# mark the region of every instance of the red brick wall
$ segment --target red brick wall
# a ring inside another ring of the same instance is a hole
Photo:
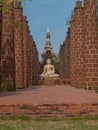
[[[60,57],[59,70],[59,74],[61,78],[64,78],[65,77],[65,73],[64,69],[66,68],[64,67],[65,61],[65,56],[64,51],[65,53],[65,49],[64,42],[60,47]]]
[[[28,25],[27,19],[24,15],[23,20],[23,38],[24,54],[24,81],[25,87],[33,85],[35,80],[36,80],[38,76],[38,72],[37,72],[39,68],[38,63],[38,53],[34,40],[33,42],[33,38],[30,34],[29,28]]]
[[[6,11],[2,11],[2,24],[1,22],[2,26],[2,36],[1,51],[2,49],[1,54],[1,77],[4,84],[4,81],[6,85],[2,84],[3,89],[4,87],[8,87],[10,84],[10,89],[15,87],[15,66],[14,62],[15,64],[14,55],[14,44],[13,39],[14,41],[13,32],[13,23],[12,25],[13,17],[13,5],[11,2],[9,7]],[[9,2],[7,0],[3,0],[3,8],[5,8],[5,3]]]
[[[0,11],[0,81],[1,79],[1,49],[2,37],[2,11]],[[2,4],[0,2],[0,8],[2,8]]]
[[[22,30],[23,26],[22,28],[22,17],[23,19],[22,14],[21,2],[17,2],[16,7],[14,9],[14,20],[16,24],[16,27],[14,27],[14,37],[15,51],[15,66],[16,80],[16,87],[19,88],[23,88],[24,84],[23,78],[24,80],[23,75],[23,41],[22,34],[23,36],[22,32],[23,34]]]
[[[60,63],[59,68],[60,76],[61,78],[65,78],[70,77],[70,29],[69,27],[65,41],[64,41],[62,46],[61,44],[60,53]]]
[[[98,86],[98,41],[96,25],[96,7],[95,0],[85,0],[84,3],[84,7],[82,7],[82,3],[81,1],[77,1],[76,3],[76,7],[75,8],[74,13],[71,18],[70,27],[70,41],[69,39],[70,47],[70,61],[71,81],[71,85],[75,87],[86,87],[84,86],[91,87]],[[67,65],[67,63],[65,59],[69,59],[66,57],[66,53],[67,45],[63,45],[60,50],[60,71],[64,76],[64,72],[63,72]],[[66,49],[64,49],[64,46],[65,46]],[[64,44],[66,43],[66,39],[65,42]],[[66,38],[67,40],[67,35]],[[60,76],[62,76],[61,74]],[[64,77],[66,77],[65,75]]]
[[[26,18],[22,13],[21,2],[17,2],[15,5],[15,7],[12,3],[11,5],[6,12],[0,12],[0,34],[0,41],[1,39],[0,46],[0,50],[3,50],[1,51],[0,52],[0,82],[2,79],[3,83],[4,81],[3,86],[4,88],[5,86],[4,82],[5,83],[7,83],[8,84],[10,88],[19,88],[28,87],[32,85],[33,85],[33,81],[38,78],[38,72],[37,72],[39,68],[38,65],[38,52],[35,44],[31,35],[30,34],[28,23]],[[7,0],[3,0],[6,2],[7,2]],[[16,81],[16,85],[15,87],[15,83]],[[2,87],[1,85],[0,89],[1,91],[1,87]]]
[[[71,29],[72,34],[71,47],[72,53],[71,51],[72,56],[71,63],[71,72],[73,72],[72,79],[73,79],[71,83],[73,83],[71,84],[77,87],[83,87],[84,79],[84,54],[83,56],[84,52],[84,29],[83,16],[83,12],[82,3],[81,1],[77,1],[76,3],[76,7],[74,12],[73,21],[71,23],[72,28]]]
[[[28,76],[29,85],[30,87],[33,83],[32,74],[33,74],[32,67],[32,46],[33,46],[32,42],[32,38],[29,33],[29,37],[28,48],[28,66],[29,64],[28,69],[28,74],[29,78]],[[33,62],[34,62],[34,61],[33,60]]]
[[[76,68],[75,70],[76,66],[76,60],[75,62],[76,49],[75,48],[76,44],[76,40],[75,35],[76,37],[75,32],[75,27],[74,23],[75,19],[75,15],[72,15],[70,25],[70,41],[71,43],[70,48],[71,58],[70,56],[71,66],[71,85],[74,86],[75,86],[75,82],[76,76],[75,77],[76,72]]]
[[[28,62],[27,60],[28,64],[28,86],[30,86],[30,34],[29,25],[28,27],[27,35],[28,37]]]
[[[34,60],[33,61],[33,80],[36,81],[38,79],[39,69],[38,54],[38,52],[36,46],[35,41],[33,41],[33,59],[36,59]]]
[[[65,62],[65,66],[64,64],[65,68],[64,66],[65,70],[65,77],[70,77],[70,28],[68,28],[68,30],[66,38],[64,42],[65,46],[65,60],[64,58]]]
[[[98,86],[98,43],[96,41],[96,7],[95,0],[85,0],[84,3],[84,27],[85,31],[84,29],[85,41],[85,62],[84,60],[85,66],[84,65],[85,70],[85,85],[88,86]]]
[[[39,57],[38,52],[36,46],[35,41],[34,41],[32,36],[30,36],[31,38],[31,58],[30,63],[31,61],[31,67],[30,67],[32,72],[31,73],[31,77],[33,85],[38,78],[39,72],[39,68],[38,55]]]
[[[29,116],[35,119],[41,118],[42,120],[42,118],[47,119],[45,118],[49,119],[53,118],[52,119],[62,118],[63,119],[67,117],[94,117],[98,116],[98,104],[94,103],[96,104],[85,103],[81,103],[71,104],[73,103],[66,104],[62,103],[64,104],[36,104],[36,105],[34,104],[30,105],[24,104],[20,104],[12,105],[14,104],[6,105],[0,105],[0,116],[5,115],[3,116],[8,116],[9,113],[9,116],[18,116],[22,115]]]
[[[33,61],[34,63],[33,58],[33,39],[31,35],[30,36],[30,43],[31,49],[30,47],[31,51],[30,50],[31,54],[29,55],[31,55],[30,62],[31,63],[30,66],[30,83],[32,86],[33,82]]]
[[[24,15],[23,17],[23,46],[24,54],[23,52],[24,56],[24,59],[23,57],[24,61],[23,64],[24,62],[24,87],[27,87],[28,85],[28,34],[27,36],[28,32],[28,24],[27,19]]]

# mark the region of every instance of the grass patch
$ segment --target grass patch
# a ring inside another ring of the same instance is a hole
[[[21,117],[0,117],[0,130],[98,130],[98,117],[88,118],[90,117],[78,118],[74,118],[58,119],[36,119],[34,120],[28,117],[24,116],[19,116]]]

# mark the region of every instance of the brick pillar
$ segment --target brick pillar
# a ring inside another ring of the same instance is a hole
[[[33,48],[32,40],[32,36],[30,34],[30,51],[29,49],[30,55],[30,69],[29,67],[30,71],[30,86],[32,86],[32,73],[33,75],[32,71],[33,67],[32,69],[32,55],[33,51],[32,53],[33,49],[32,46]]]
[[[16,87],[19,88],[23,88],[24,87],[23,74],[23,39],[22,35],[23,37],[22,32],[23,34],[22,30],[23,32],[22,25],[22,17],[23,19],[22,13],[21,2],[17,2],[16,5],[15,9],[14,10],[14,19],[16,27],[15,25],[14,30],[14,36],[15,50],[15,62],[16,76]]]
[[[31,38],[31,85],[33,85],[33,61],[34,63],[33,58],[33,40],[32,36],[30,36]]]
[[[6,11],[2,11],[2,38],[1,51],[2,49],[1,56],[1,77],[3,82],[5,82],[2,87],[7,87],[4,89],[11,89],[15,88],[15,67],[14,52],[14,47],[13,32],[13,23],[12,25],[13,19],[13,2],[10,1],[10,4]],[[3,7],[5,7],[8,1],[7,0],[3,0]],[[9,87],[11,88],[8,88]]]
[[[24,65],[24,87],[27,87],[28,85],[28,22],[26,16],[23,16],[23,45],[24,49],[23,47],[24,53],[24,59],[23,57],[24,61],[24,63],[23,61]]]
[[[65,46],[64,41],[60,48],[60,66],[59,70],[60,74],[60,77],[63,78],[65,77]]]
[[[96,28],[97,32],[97,44],[98,42],[98,1],[96,0],[96,14],[97,22],[96,20],[97,24],[96,22],[97,30]]]
[[[75,28],[76,30],[75,25],[75,15],[72,15],[70,25],[70,50],[71,54],[70,59],[70,65],[71,69],[70,67],[71,75],[71,86],[75,86],[76,82],[75,80],[76,78],[76,68],[75,70],[76,66],[76,58],[75,60],[76,56],[76,48],[75,50],[76,44],[76,39]]]
[[[28,86],[30,86],[30,34],[29,25],[28,28]]]
[[[33,79],[35,82],[38,78],[38,73],[39,69],[38,62],[38,52],[36,46],[35,41],[33,41]]]
[[[96,41],[96,36],[97,38],[96,33],[96,7],[95,0],[85,0],[84,3],[84,26],[85,32],[84,30],[85,36],[85,67],[84,65],[85,69],[85,85],[88,86],[98,86],[98,43]]]
[[[0,9],[0,81],[1,79],[1,49],[2,37],[2,11]],[[0,3],[0,8],[2,8],[2,3]]]
[[[75,46],[75,51],[76,49],[75,58],[75,65],[76,63],[75,68],[76,71],[75,72],[75,82],[76,80],[75,85],[75,87],[83,87],[84,83],[84,28],[83,13],[84,13],[82,5],[82,1],[78,1],[76,2],[75,15],[75,43],[76,41]]]
[[[64,45],[65,43],[65,53],[64,51],[65,59],[64,57],[65,61],[65,78],[69,77],[68,78],[70,77],[70,28],[68,28],[67,36],[66,37]]]
[[[33,76],[32,74],[33,80],[34,82],[35,78],[35,51],[34,40],[33,43],[33,49],[32,47],[33,51],[32,50],[33,54],[33,59],[32,57],[33,63],[32,61],[33,67],[33,71],[32,69],[33,73]]]
[[[62,53],[63,45],[61,45],[60,48],[60,58],[59,71],[60,77],[62,77],[62,68],[63,64]]]
[[[63,41],[63,43],[62,56],[63,61],[62,74],[63,78],[65,78],[65,43]]]
[[[35,40],[34,42],[34,81],[36,81],[36,70],[37,72],[36,68],[37,70],[36,65],[37,67],[36,62],[36,49]]]
[[[72,14],[71,25],[71,85],[75,87],[83,87],[84,83],[84,31],[83,16],[83,12],[82,3],[81,1],[77,1],[76,4],[76,6],[75,11],[73,16]]]
[[[36,80],[38,80],[39,68],[39,62],[38,58],[39,54],[38,56],[38,51],[36,47]]]
[[[60,48],[60,56],[59,71],[60,77],[62,80],[63,82],[63,80],[67,83],[69,83],[70,77],[70,28],[68,28],[67,36],[66,36],[64,41]]]
[[[62,73],[63,79],[65,76],[65,44],[63,43],[62,55],[63,63],[63,68],[61,69],[63,69]]]

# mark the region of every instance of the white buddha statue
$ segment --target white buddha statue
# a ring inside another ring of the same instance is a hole
[[[47,65],[44,66],[44,70],[42,74],[40,75],[42,78],[49,77],[58,77],[59,75],[60,74],[55,74],[55,69],[54,65],[51,64],[51,59],[47,59]]]

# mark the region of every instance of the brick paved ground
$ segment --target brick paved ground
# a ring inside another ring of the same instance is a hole
[[[93,90],[89,90],[77,89],[73,87],[68,86],[70,85],[63,86],[65,85],[60,85],[55,86],[36,86],[35,88],[33,87],[28,88],[20,90],[18,90],[15,92],[5,92],[1,94],[0,95],[0,105],[5,104],[36,104],[34,105],[39,104],[51,104],[70,103],[98,103],[98,94]]]

